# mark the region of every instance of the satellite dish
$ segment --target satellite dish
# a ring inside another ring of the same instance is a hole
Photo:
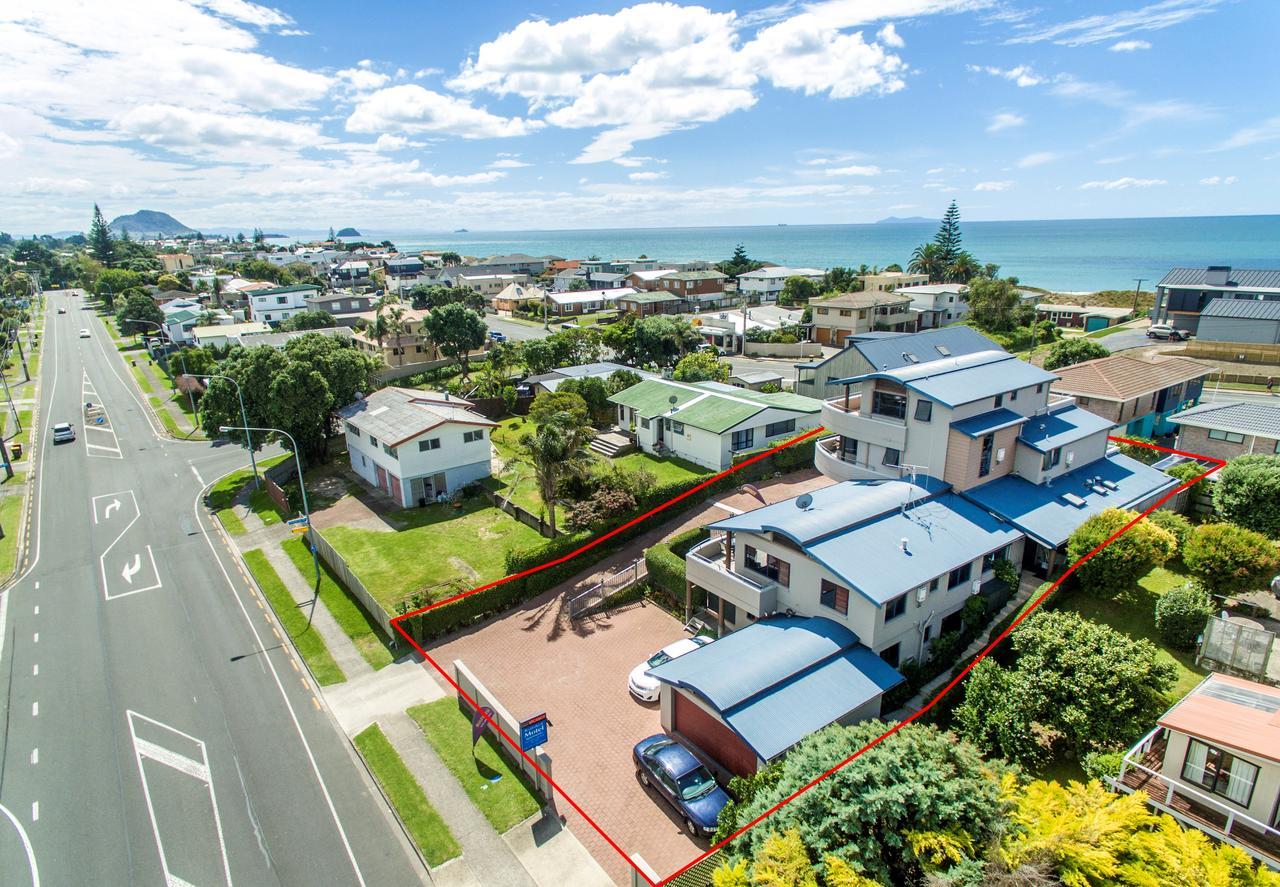
[[[795,501],[796,507],[802,511],[810,508],[814,499],[811,494],[806,493],[799,496]]]

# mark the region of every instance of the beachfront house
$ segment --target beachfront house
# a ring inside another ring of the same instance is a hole
[[[1038,303],[1035,307],[1037,320],[1047,320],[1055,326],[1066,328],[1081,329],[1087,332],[1104,329],[1124,322],[1132,318],[1133,312],[1131,308],[1123,307],[1087,306],[1053,303]]]
[[[794,387],[797,394],[825,399],[838,393],[828,386],[829,381],[856,375],[876,369],[894,369],[943,357],[959,356],[980,351],[999,349],[998,345],[971,327],[953,326],[913,334],[889,332],[865,332],[852,335],[841,342],[842,350],[831,356],[810,362],[797,364]]]
[[[1259,302],[1280,302],[1280,269],[1234,269],[1229,266],[1219,265],[1200,268],[1173,268],[1156,285],[1154,305],[1150,314],[1153,323],[1167,323],[1192,333],[1197,333],[1201,314],[1211,301],[1218,299],[1235,299]]]
[[[1216,298],[1209,301],[1200,315],[1196,336],[1199,342],[1219,342],[1264,345],[1280,345],[1280,300],[1261,300]],[[1276,358],[1280,358],[1280,352],[1272,348],[1270,354]]]
[[[885,271],[859,276],[857,279],[863,282],[863,292],[891,292],[903,288],[929,284],[928,274],[897,271]]]
[[[320,295],[320,287],[308,284],[293,285],[252,290],[248,295],[252,320],[274,326],[293,315],[308,309],[307,299]]]
[[[960,322],[969,314],[968,285],[954,283],[917,285],[897,294],[910,297],[911,301],[909,310],[916,318],[915,324],[909,328],[922,330],[937,328]]]
[[[785,266],[770,266],[753,271],[742,273],[737,278],[739,290],[748,301],[763,303],[776,302],[783,288],[787,278],[795,276],[802,277],[819,283],[825,278],[825,272],[819,269],[807,268],[793,268]]]
[[[841,347],[848,336],[875,331],[910,332],[916,329],[916,316],[912,311],[912,297],[904,294],[885,292],[863,292],[847,293],[810,302],[813,340],[821,344]]]

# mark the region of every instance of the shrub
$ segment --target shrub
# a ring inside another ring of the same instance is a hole
[[[1161,636],[1174,649],[1187,650],[1193,648],[1214,608],[1209,595],[1198,584],[1191,583],[1169,590],[1157,599],[1154,612],[1155,625]]]
[[[1189,572],[1214,594],[1227,595],[1247,592],[1262,587],[1280,566],[1280,561],[1275,544],[1260,533],[1228,523],[1215,523],[1197,526],[1186,542],[1183,558]]]
[[[1060,368],[1107,356],[1111,353],[1102,343],[1088,337],[1080,337],[1071,339],[1064,339],[1055,343],[1050,347],[1044,362],[1044,368],[1051,371]]]
[[[1019,569],[1012,561],[1002,558],[996,561],[993,569],[994,577],[1015,592],[1019,583],[1020,575]]]
[[[658,543],[646,550],[645,558],[649,582],[679,600],[683,600],[686,593],[686,572],[684,559],[674,553],[669,545]]]
[[[1215,508],[1222,519],[1274,539],[1280,537],[1280,455],[1245,455],[1230,461],[1219,473],[1213,496]]]
[[[1174,554],[1176,543],[1173,534],[1148,521],[1140,521],[1094,554],[1075,571],[1076,579],[1088,593],[1102,597],[1113,597],[1127,590],[1155,567],[1163,564]],[[1073,532],[1068,541],[1068,560],[1073,563],[1092,552],[1137,516],[1133,511],[1109,508],[1087,520]]]
[[[1150,447],[1137,445],[1141,443],[1153,444],[1157,442],[1152,438],[1134,435],[1127,438],[1138,443],[1119,443],[1119,450],[1124,455],[1146,464],[1153,464],[1166,456],[1161,451]]]
[[[1166,473],[1183,483],[1189,481],[1205,472],[1206,468],[1198,462],[1191,461],[1177,464],[1169,468]],[[1186,497],[1183,511],[1188,513],[1193,511],[1194,502],[1203,492],[1206,481],[1201,479],[1184,491]]]
[[[1117,777],[1120,771],[1126,751],[1121,749],[1092,751],[1087,753],[1081,761],[1081,767],[1090,778],[1101,781],[1108,777]]]
[[[1148,515],[1146,519],[1151,523],[1167,531],[1174,537],[1176,545],[1175,555],[1184,551],[1187,539],[1193,528],[1189,520],[1179,513],[1164,509],[1158,509]]]

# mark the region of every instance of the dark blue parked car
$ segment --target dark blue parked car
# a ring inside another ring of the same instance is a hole
[[[678,811],[684,821],[685,828],[691,836],[710,837],[716,830],[718,813],[731,800],[711,774],[688,749],[671,737],[659,734],[647,738],[636,744],[633,751],[638,777],[644,786],[653,788]]]

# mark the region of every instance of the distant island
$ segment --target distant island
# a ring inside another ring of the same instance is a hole
[[[890,216],[873,223],[878,225],[901,224],[932,223],[938,222],[938,219],[919,216],[903,217]]]
[[[460,229],[455,229],[454,233],[469,233],[468,229],[464,228],[458,228]]]
[[[346,227],[339,230],[336,234],[337,237],[358,237],[362,236],[359,231],[351,227]]]
[[[194,235],[196,231],[183,224],[170,215],[164,212],[148,210],[140,210],[132,214],[119,216],[113,219],[108,226],[112,233],[119,237],[126,229],[131,237],[149,238],[154,237],[171,237],[187,235]]]

